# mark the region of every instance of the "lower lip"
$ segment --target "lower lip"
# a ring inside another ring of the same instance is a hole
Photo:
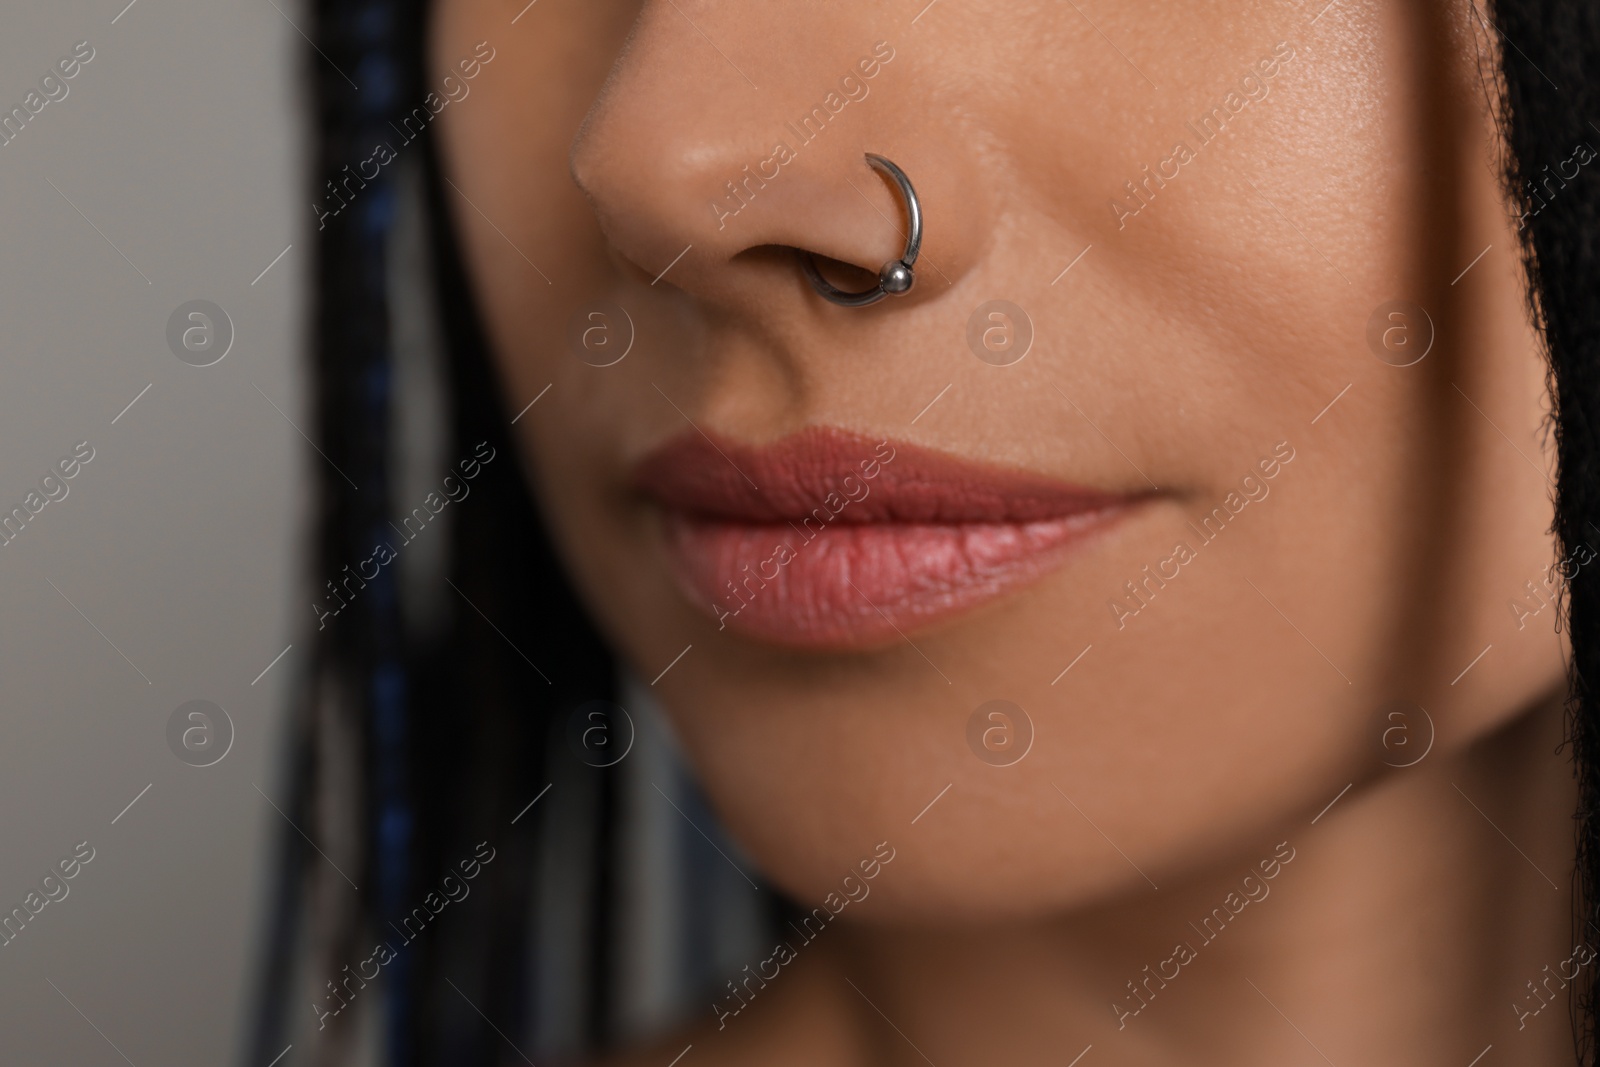
[[[807,532],[785,523],[749,523],[667,514],[666,538],[678,577],[695,603],[707,606],[723,628],[772,643],[799,648],[850,649],[880,646],[902,639],[907,631],[924,628],[968,611],[1033,581],[1060,563],[1066,553],[1113,520],[1124,508],[1113,506],[1067,516],[1026,522],[919,523],[889,522],[839,524]]]

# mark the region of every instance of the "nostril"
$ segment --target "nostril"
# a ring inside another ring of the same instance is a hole
[[[809,258],[826,281],[838,288],[846,290],[866,289],[879,283],[879,271],[802,249],[792,249],[798,259]]]
[[[840,287],[826,277],[811,253],[801,251],[799,258],[802,269],[817,294],[832,303],[846,307],[867,307],[889,296],[902,296],[910,292],[915,282],[914,268],[922,243],[922,216],[920,202],[909,178],[901,168],[885,157],[868,152],[864,158],[875,169],[889,178],[900,193],[907,219],[904,251],[898,259],[886,260],[879,269],[870,287],[852,290]]]

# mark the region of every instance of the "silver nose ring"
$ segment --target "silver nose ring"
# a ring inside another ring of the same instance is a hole
[[[863,307],[871,305],[890,295],[904,295],[911,290],[915,282],[914,267],[922,241],[922,215],[918,198],[911,181],[901,168],[883,156],[869,153],[864,156],[869,165],[890,177],[900,191],[908,216],[908,235],[904,252],[900,258],[886,262],[880,270],[878,284],[869,290],[848,292],[835,287],[821,275],[812,253],[798,249],[802,269],[815,291],[826,300],[844,307]]]

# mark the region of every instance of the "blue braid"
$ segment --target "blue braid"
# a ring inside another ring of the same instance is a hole
[[[354,476],[361,489],[352,506],[354,520],[345,529],[365,536],[347,549],[359,559],[392,540],[393,475],[389,468],[394,379],[388,322],[387,249],[396,214],[396,197],[391,170],[384,168],[362,188],[354,217],[330,235],[330,248],[343,246],[336,269],[353,270],[346,292],[354,306],[329,309],[333,315],[347,314],[355,328],[342,337],[348,351],[325,353],[324,358],[356,361],[355,393]],[[355,660],[367,671],[364,709],[372,772],[368,800],[378,936],[384,938],[403,921],[413,885],[412,854],[415,838],[415,814],[412,800],[409,689],[396,566],[383,566],[363,594],[360,614],[362,655]],[[358,89],[342,95],[352,109],[346,126],[327,141],[330,171],[366,157],[376,144],[390,141],[396,104],[407,75],[392,0],[359,0],[331,6],[339,54],[350,54]],[[384,1016],[385,1058],[396,1067],[414,1063],[418,1051],[411,1045],[416,996],[415,953],[401,948],[386,969]]]

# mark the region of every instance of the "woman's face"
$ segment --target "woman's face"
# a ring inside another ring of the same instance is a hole
[[[768,874],[804,900],[820,897],[881,840],[899,853],[878,914],[909,918],[1022,915],[1089,901],[1231,855],[1427,748],[1439,760],[1558,686],[1562,664],[1545,582],[1551,562],[1541,366],[1523,311],[1512,220],[1498,198],[1476,19],[1414,4],[1005,0],[843,4],[693,0],[442,0],[430,40],[435,85],[473,55],[494,54],[439,119],[453,207],[529,472],[561,551],[600,626],[640,678],[654,683],[721,814]],[[915,183],[927,229],[913,293],[862,310],[832,306],[814,295],[789,248],[809,249],[842,286],[901,254],[904,211],[892,186],[863,162],[868,151],[893,159]]]

